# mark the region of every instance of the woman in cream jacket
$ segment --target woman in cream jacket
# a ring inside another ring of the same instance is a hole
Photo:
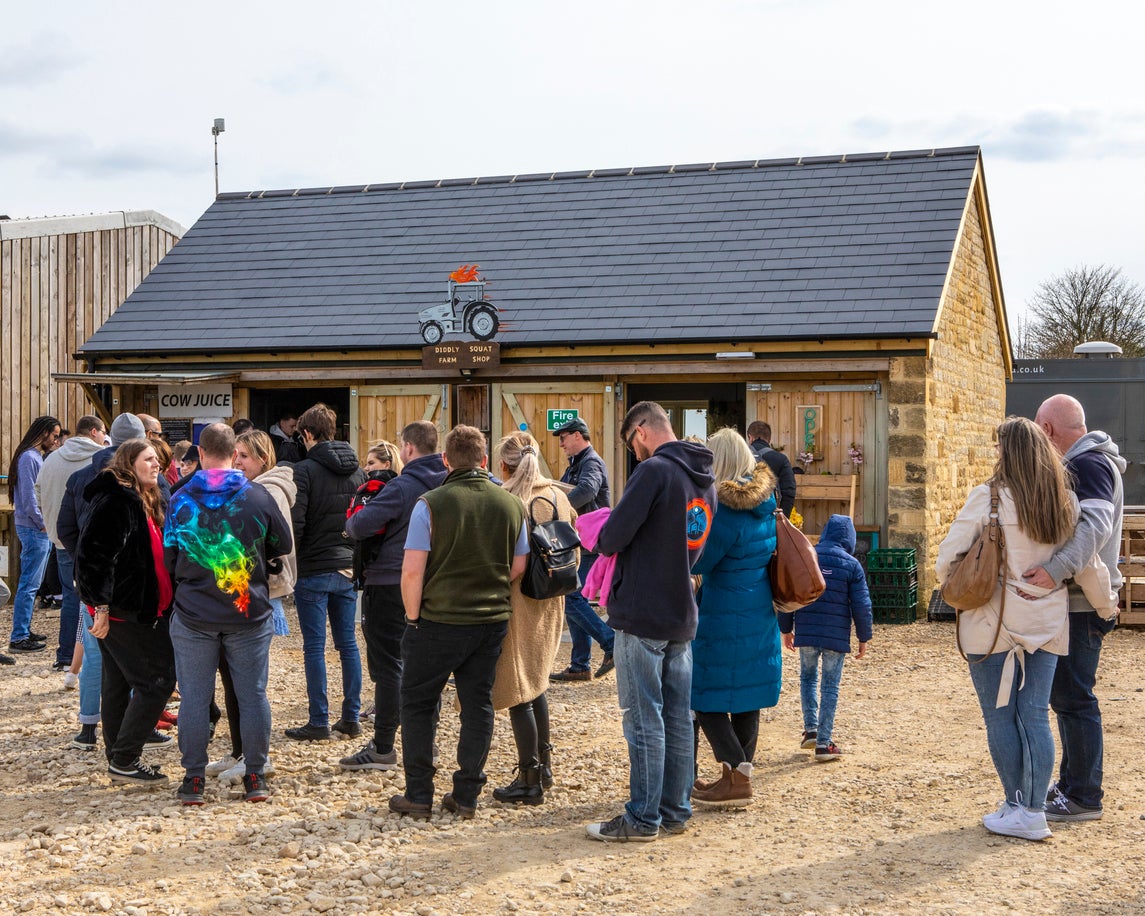
[[[1065,587],[1037,595],[1022,579],[1022,571],[1044,564],[1072,534],[1078,515],[1077,501],[1070,490],[1059,458],[1042,430],[1029,419],[1011,417],[997,429],[998,460],[991,481],[974,488],[939,549],[936,565],[937,581],[946,582],[956,561],[965,554],[989,522],[991,482],[999,489],[999,517],[1006,543],[1004,578],[986,606],[959,614],[958,632],[985,721],[989,751],[1005,792],[1005,801],[982,821],[991,832],[1037,840],[1051,836],[1042,808],[1052,775],[1055,750],[1048,716],[1049,696],[1058,656],[1068,653],[1068,607]],[[1116,606],[1116,596],[1110,591],[1108,571],[1098,559],[1078,580],[1096,607]]]

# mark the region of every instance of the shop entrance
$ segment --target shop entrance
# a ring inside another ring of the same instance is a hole
[[[336,438],[346,441],[350,441],[350,394],[347,388],[278,388],[272,389],[250,389],[250,418],[258,429],[269,430],[286,411],[292,412],[296,417],[315,404],[320,402],[325,404],[335,411],[337,419]]]

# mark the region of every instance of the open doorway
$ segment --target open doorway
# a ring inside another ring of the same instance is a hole
[[[285,412],[290,411],[296,416],[320,401],[333,409],[337,417],[336,438],[349,442],[350,432],[350,397],[349,388],[276,388],[272,389],[251,389],[250,394],[250,418],[258,429],[269,430]]]
[[[705,439],[719,429],[729,426],[735,427],[742,433],[745,428],[745,385],[734,383],[684,384],[630,384],[627,388],[626,409],[639,401],[648,400],[656,401],[668,412],[676,437],[683,438],[692,435]]]

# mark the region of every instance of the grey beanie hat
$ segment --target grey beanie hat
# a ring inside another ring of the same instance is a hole
[[[140,438],[146,438],[146,432],[142,423],[137,416],[132,413],[125,412],[117,416],[111,425],[110,432],[113,445],[117,446],[131,439]]]

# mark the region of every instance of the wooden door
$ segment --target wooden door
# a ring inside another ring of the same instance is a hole
[[[448,387],[439,385],[394,385],[390,386],[366,386],[351,390],[351,437],[360,460],[364,462],[368,448],[383,438],[396,443],[402,429],[410,423],[419,420],[428,420],[436,424],[444,436],[442,401],[448,396]]]
[[[797,479],[796,509],[805,517],[804,532],[810,535],[819,533],[830,514],[847,514],[847,499],[800,498],[801,485],[828,474],[835,476],[858,475],[854,517],[856,526],[883,525],[886,501],[881,498],[886,462],[879,443],[886,438],[877,434],[880,427],[877,394],[870,385],[857,383],[846,390],[815,391],[806,383],[773,383],[770,391],[748,392],[748,422],[757,419],[767,421],[772,429],[772,446],[783,451],[795,468],[805,470]],[[799,460],[808,432],[809,410],[816,408],[817,426],[813,434],[815,460],[805,467]],[[848,454],[853,443],[861,449],[864,463],[856,468]],[[827,489],[816,486],[812,492]]]
[[[493,385],[493,424],[491,447],[503,436],[522,428],[531,433],[541,446],[541,471],[554,479],[559,479],[567,463],[564,453],[560,450],[557,438],[547,428],[547,412],[551,409],[575,409],[588,426],[592,444],[608,466],[610,482],[614,477],[611,458],[615,444],[615,397],[603,382],[583,383],[563,381],[550,383],[523,383],[507,382]]]

